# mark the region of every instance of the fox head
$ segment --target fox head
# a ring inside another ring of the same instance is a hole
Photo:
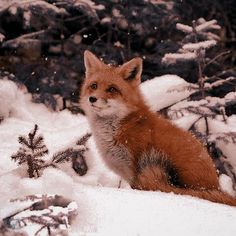
[[[86,50],[84,54],[84,62],[86,71],[85,74],[85,79],[84,83],[82,87],[81,96],[80,102],[82,107],[87,115],[92,114],[101,117],[116,116],[121,118],[136,110],[139,105],[141,95],[139,91],[138,87],[141,81],[142,65],[142,58],[135,58],[118,67],[107,65],[101,61],[93,54],[89,51]]]

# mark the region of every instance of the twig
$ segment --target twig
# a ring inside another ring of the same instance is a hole
[[[206,63],[203,70],[209,65],[215,61],[219,58],[223,56],[231,53],[231,51],[224,51],[226,52],[222,52],[216,56],[208,62]]]
[[[9,216],[3,219],[4,220],[8,218],[11,218],[19,214],[24,211],[31,209],[32,205],[30,206],[25,208],[12,214]]]
[[[43,229],[47,227],[47,225],[46,227],[45,225],[40,228],[40,229],[35,232],[35,236],[37,236]]]
[[[196,123],[204,117],[202,116],[199,117],[199,118],[195,120],[189,128],[188,130],[190,130],[188,131],[192,130]]]
[[[42,30],[35,32],[30,33],[22,35],[16,38],[8,40],[3,43],[3,46],[7,46],[13,44],[14,44],[23,39],[26,39],[36,37],[45,33],[49,31],[50,29],[49,27],[46,31],[45,29],[43,30]]]
[[[227,121],[227,120],[224,107],[223,107],[219,109],[221,110],[220,111],[223,117],[223,120],[226,125]]]
[[[201,50],[202,50],[201,48],[197,50],[196,49],[196,53],[197,57],[196,57],[198,68],[198,82],[201,93],[202,98],[206,97],[205,96],[204,85],[203,71],[202,66],[203,58]],[[196,26],[196,21],[193,21],[192,24],[193,32],[194,36],[194,40],[196,44],[198,42],[197,35],[198,34],[196,29],[197,25]]]
[[[122,188],[121,187],[122,180],[120,179],[119,181],[118,188]]]
[[[204,115],[204,117],[206,128],[206,135],[208,138],[209,134],[209,125],[208,121],[207,117],[208,119],[207,115]]]

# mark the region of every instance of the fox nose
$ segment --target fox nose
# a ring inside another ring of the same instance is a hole
[[[89,102],[91,103],[95,103],[97,100],[97,98],[92,96],[90,97],[89,98]]]

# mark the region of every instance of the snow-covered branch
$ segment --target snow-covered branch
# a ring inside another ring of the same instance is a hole
[[[195,28],[196,32],[199,33],[203,33],[204,31],[208,31],[214,29],[212,30],[217,30],[221,29],[221,26],[217,24],[217,22],[216,20],[206,21],[202,18],[200,18],[202,19],[197,21],[197,26]],[[179,23],[177,23],[176,26],[177,29],[183,32],[189,34],[194,32],[192,31],[194,31],[192,26],[187,25]]]
[[[169,53],[165,54],[163,58],[162,57],[162,62],[166,64],[173,64],[177,62],[179,60],[192,60],[196,59],[197,56],[195,52],[188,52],[184,53]]]
[[[188,43],[182,46],[184,47],[181,47],[185,50],[192,51],[203,49],[207,49],[216,45],[217,42],[214,40],[208,40],[204,41],[195,43]]]
[[[196,31],[199,32],[206,31],[211,29],[215,29],[217,30],[221,29],[220,25],[218,25],[216,20],[210,20],[212,21],[207,21],[197,26],[196,27]]]
[[[177,29],[185,33],[192,33],[193,32],[193,28],[190,26],[184,24],[178,23],[177,22],[176,27]]]
[[[2,43],[4,41],[5,37],[1,32],[0,34],[0,43]]]

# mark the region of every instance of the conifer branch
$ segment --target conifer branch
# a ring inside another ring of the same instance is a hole
[[[14,213],[4,218],[0,227],[0,234],[6,233],[10,233],[15,227],[20,228],[33,224],[34,226],[39,227],[37,231],[32,235],[42,235],[38,233],[40,233],[43,229],[47,229],[48,235],[52,235],[53,231],[60,229],[62,225],[66,228],[68,228],[73,218],[77,213],[77,204],[73,202],[73,205],[70,205],[71,201],[70,200],[58,195],[47,196],[47,195],[31,195],[21,199],[13,199],[12,202],[20,201],[21,202],[27,202],[31,201],[32,202],[28,207],[18,210]],[[55,212],[54,207],[58,207]],[[16,231],[14,235],[18,235]],[[62,209],[59,211],[58,213],[58,209]],[[37,211],[37,214],[34,212]]]
[[[61,151],[60,151],[53,155],[52,160],[53,163],[59,163],[68,162],[70,160],[73,150],[72,148],[68,148],[68,149]]]
[[[91,133],[87,133],[79,139],[76,143],[76,146],[72,148],[68,148],[64,150],[60,151],[53,155],[51,163],[49,165],[56,167],[59,164],[67,162],[71,162],[72,163],[72,167],[76,173],[77,173],[81,176],[82,176],[86,174],[88,169],[84,156],[85,151],[89,150],[88,149],[86,144],[88,140],[91,136]]]
[[[85,135],[78,140],[76,144],[79,145],[85,145],[88,140],[92,135],[91,133],[86,133]]]

